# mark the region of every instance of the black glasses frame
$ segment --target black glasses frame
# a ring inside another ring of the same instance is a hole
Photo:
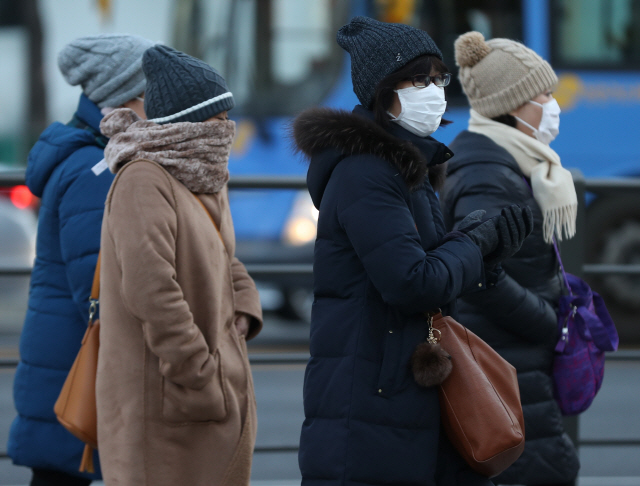
[[[414,87],[419,88],[425,88],[429,86],[432,82],[437,86],[443,88],[449,85],[451,78],[451,73],[442,73],[433,76],[425,74],[417,74],[411,77],[410,79]]]

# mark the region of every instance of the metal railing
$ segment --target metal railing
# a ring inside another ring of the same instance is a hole
[[[586,211],[585,198],[587,191],[603,198],[612,193],[630,192],[635,193],[640,192],[640,179],[625,178],[585,179],[580,171],[572,170],[578,196],[579,205],[576,237],[562,244],[564,264],[567,270],[574,274],[581,276],[585,274],[596,275],[610,274],[627,275],[640,275],[640,264],[623,265],[607,264],[585,264],[584,237],[586,230]],[[230,189],[238,190],[259,189],[290,189],[299,190],[306,189],[306,178],[301,176],[233,176],[228,183]],[[285,274],[311,275],[313,266],[309,264],[246,264],[247,271],[253,276]],[[640,445],[640,438],[631,440],[624,439],[582,440],[578,439],[578,417],[567,417],[565,421],[565,428],[577,446],[613,446]],[[249,361],[253,365],[305,365],[309,357],[307,353],[295,353],[275,354],[252,354]],[[0,187],[24,184],[24,171],[16,170],[8,172],[0,172]],[[607,360],[616,361],[640,361],[640,351],[623,350],[607,355]],[[255,452],[296,452],[299,447],[295,446],[256,447]],[[0,270],[0,276],[22,276],[30,274],[31,268],[9,268]],[[0,369],[15,368],[18,363],[18,359],[0,359]],[[0,453],[0,459],[7,455]]]

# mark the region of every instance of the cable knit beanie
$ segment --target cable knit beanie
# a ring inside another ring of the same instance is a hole
[[[228,89],[224,78],[212,67],[200,60],[164,45],[156,45],[145,52],[143,58],[143,68],[147,81],[144,109],[149,120],[159,124],[182,122],[202,122],[224,111],[232,109],[235,105],[232,93]]]
[[[553,90],[559,80],[550,65],[532,50],[520,43],[509,39],[497,38],[486,41],[480,32],[468,32],[458,37],[454,44],[456,63],[459,67],[459,80],[472,108],[485,117],[492,118],[509,113],[535,97],[549,90]]]
[[[426,32],[404,24],[384,23],[371,18],[359,16],[354,18],[337,32],[337,43],[351,55],[351,69],[353,88],[360,102],[366,108],[370,110],[377,85],[386,77],[421,55],[432,55],[442,60],[442,54],[436,44]]]
[[[58,66],[65,80],[72,86],[81,85],[84,93],[87,97],[101,108],[108,107],[117,107],[138,96],[145,91],[145,79],[142,69],[142,54],[155,43],[139,36],[123,34],[102,34],[79,38],[70,43],[62,49],[58,56]]]

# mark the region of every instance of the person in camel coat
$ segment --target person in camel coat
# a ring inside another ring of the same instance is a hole
[[[100,246],[100,232],[104,202],[114,176],[100,167],[108,140],[99,130],[100,121],[106,113],[118,107],[131,108],[144,117],[143,100],[146,82],[142,68],[142,55],[154,42],[136,35],[122,34],[99,34],[74,39],[58,53],[58,67],[66,83],[82,88],[76,111],[68,122],[55,121],[41,135],[29,153],[25,177],[28,188],[40,201],[35,261],[31,276],[28,306],[20,338],[20,361],[15,373],[13,393],[17,415],[12,422],[7,443],[7,454],[16,466],[27,466],[33,471],[29,486],[87,486],[101,477],[98,455],[93,453],[94,473],[79,472],[85,445],[59,422],[54,411],[54,406],[80,348],[87,325],[90,305],[89,297]]]
[[[116,110],[105,118],[100,127],[110,138],[104,157],[116,177],[107,198],[103,222],[101,248],[101,343],[97,378],[98,442],[105,485],[248,485],[257,426],[256,405],[245,340],[253,337],[261,330],[262,320],[258,291],[243,265],[234,256],[235,239],[227,192],[228,158],[236,127],[226,114],[235,104],[222,76],[205,63],[160,44],[144,52],[143,67],[148,82],[144,105],[149,121],[142,120],[130,110]]]

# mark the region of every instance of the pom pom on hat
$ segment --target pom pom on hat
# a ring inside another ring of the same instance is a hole
[[[483,35],[479,32],[472,31],[462,35],[454,42],[456,65],[460,67],[473,67],[483,59],[491,52],[491,48],[486,43]]]
[[[485,117],[492,118],[509,113],[546,91],[554,89],[558,81],[557,77],[550,65],[531,49],[516,41],[502,38],[496,38],[486,41],[480,32],[469,32],[460,36],[454,43],[456,63],[459,67],[459,80],[472,108]]]

